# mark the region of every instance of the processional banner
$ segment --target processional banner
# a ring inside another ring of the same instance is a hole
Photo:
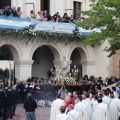
[[[62,33],[73,34],[74,29],[75,31],[76,25],[72,23],[68,23],[54,22],[42,21],[38,21],[40,22],[36,22],[39,23],[35,26],[35,30],[38,31],[52,32],[57,33]]]

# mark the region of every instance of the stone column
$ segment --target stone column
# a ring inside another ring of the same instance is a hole
[[[80,63],[82,67],[82,75],[84,78],[84,75],[89,75],[87,76],[95,75],[95,61],[80,61]]]
[[[33,60],[17,60],[19,61],[15,61],[15,77],[19,80],[24,80],[24,81],[28,79],[30,77],[32,77],[32,68]]]
[[[56,66],[57,71],[56,76],[60,76],[60,67],[62,63],[62,61],[53,61],[54,65],[55,66]],[[68,65],[68,71],[70,71],[70,67],[71,61],[66,61]]]

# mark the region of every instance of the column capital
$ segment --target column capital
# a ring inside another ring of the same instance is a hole
[[[83,65],[95,65],[95,61],[80,61],[80,64]]]
[[[62,61],[55,61],[54,59],[53,63],[56,65],[61,65]],[[72,61],[66,61],[68,65],[70,65]]]
[[[35,60],[15,60],[14,63],[16,65],[32,65],[34,61]]]

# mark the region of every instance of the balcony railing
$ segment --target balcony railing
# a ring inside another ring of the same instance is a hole
[[[81,27],[77,28],[76,28],[76,24],[72,23],[65,23],[59,22],[45,21],[41,21],[34,19],[26,18],[22,18],[8,17],[0,15],[0,28],[9,29],[19,30],[23,30],[28,27],[30,26],[34,26],[32,27],[34,31],[47,32],[62,33],[69,34],[73,34],[76,29],[77,29],[78,33],[79,31],[81,35],[88,35],[92,33],[93,31],[100,32],[100,29],[98,28],[93,29],[95,30],[86,30]]]

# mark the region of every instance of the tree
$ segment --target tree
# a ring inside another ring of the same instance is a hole
[[[117,52],[115,51],[120,49],[120,0],[97,0],[97,2],[94,0],[90,0],[91,4],[91,9],[89,11],[81,12],[84,16],[87,16],[87,18],[83,21],[78,22],[78,26],[81,26],[85,28],[86,29],[92,29],[98,27],[102,28],[100,33],[95,33],[95,32],[89,35],[85,36],[83,36],[83,41],[88,44],[92,46],[95,45],[100,45],[106,40],[108,40],[109,44],[110,45],[106,46],[104,50],[107,50],[105,51],[109,52],[109,57],[116,53]]]

